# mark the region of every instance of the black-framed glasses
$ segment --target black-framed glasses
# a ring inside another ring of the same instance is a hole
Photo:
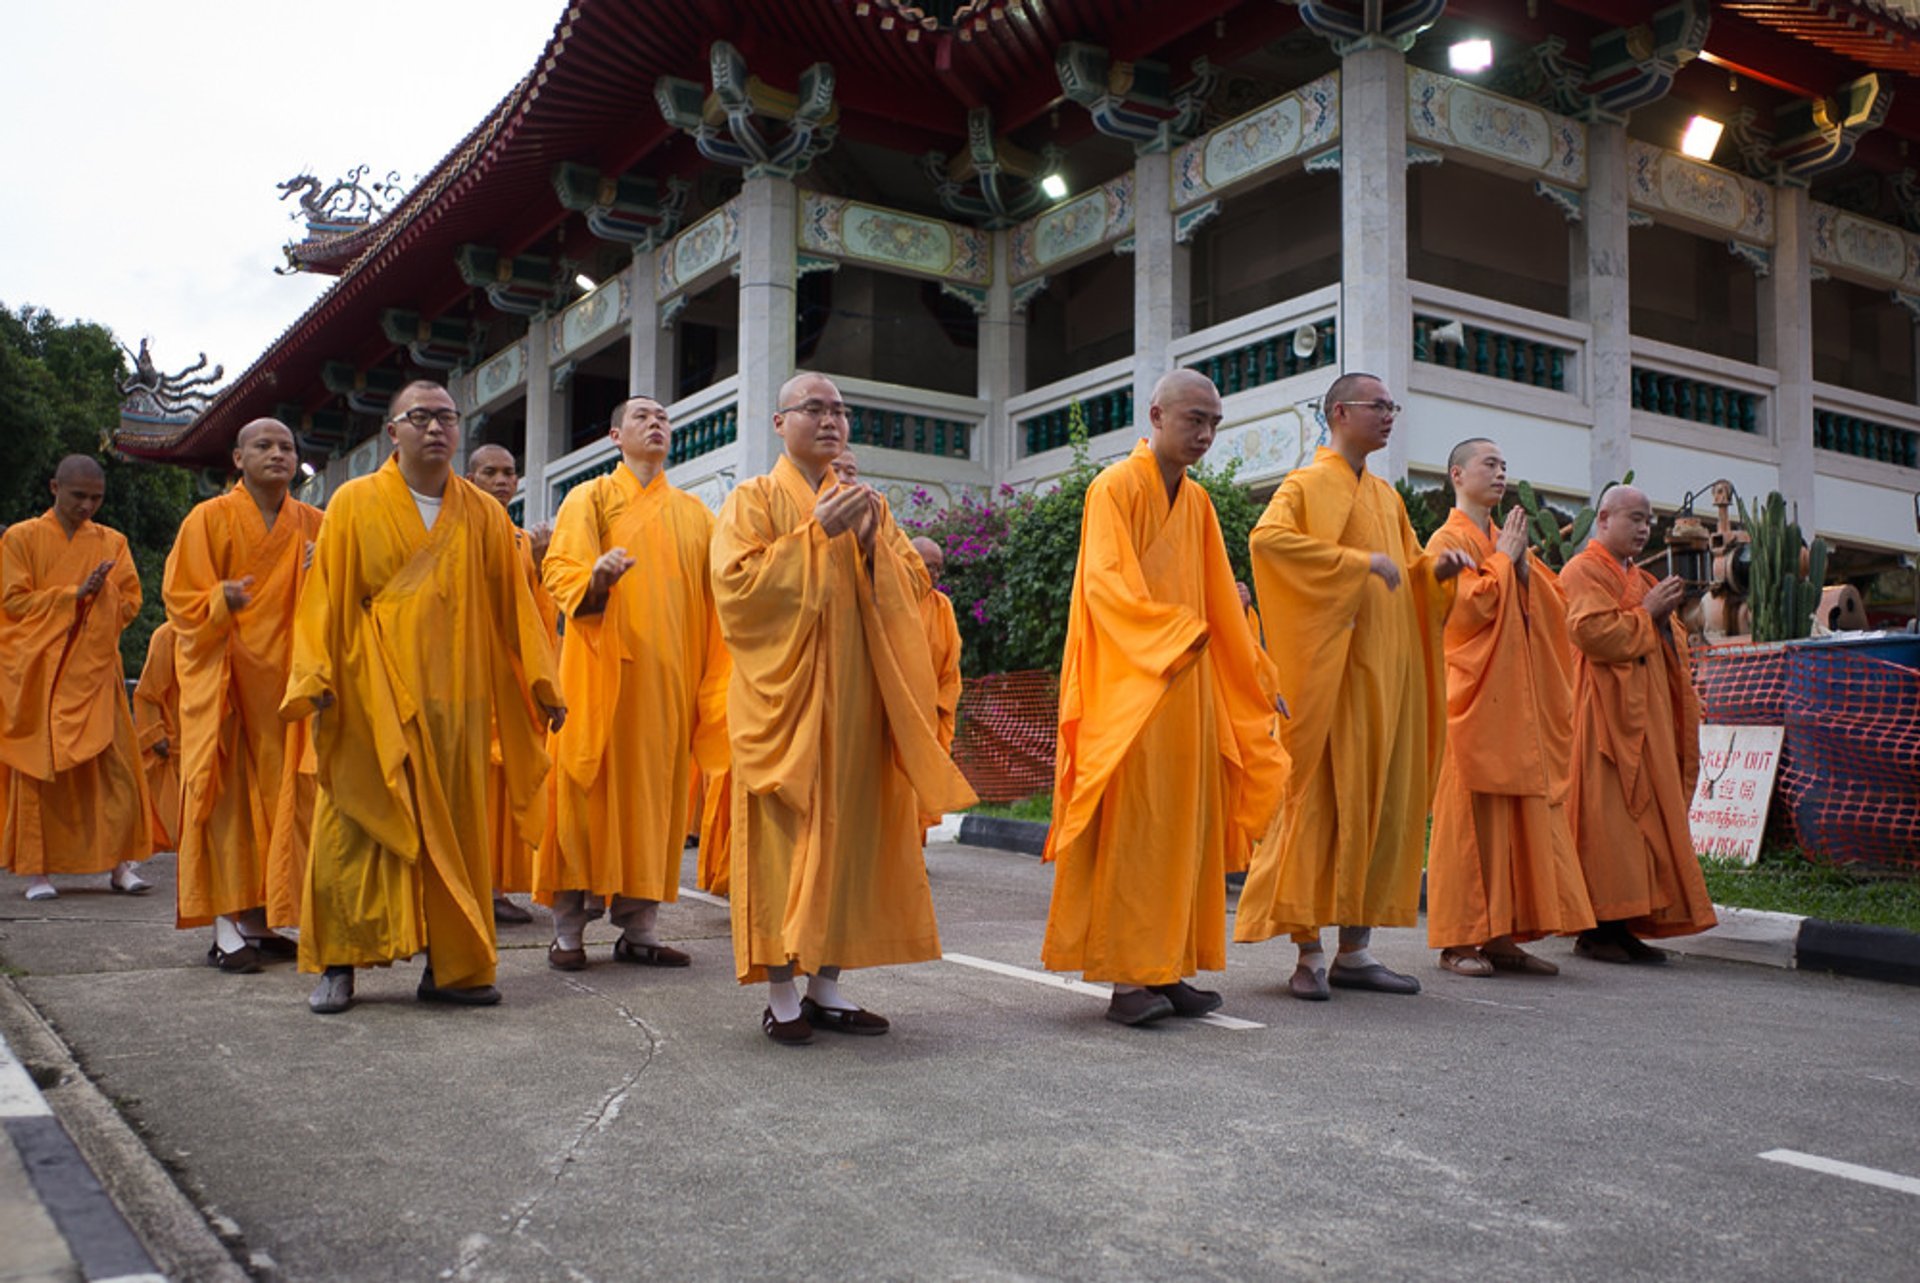
[[[1336,402],[1335,405],[1358,406],[1368,406],[1384,417],[1396,417],[1405,411],[1405,405],[1392,401],[1383,399],[1362,401],[1358,400],[1345,400]]]
[[[827,402],[815,400],[808,401],[781,409],[776,413],[800,413],[815,419],[834,418],[845,420],[849,417],[849,407],[843,402]]]
[[[396,423],[403,420],[415,428],[423,430],[431,424],[436,423],[443,428],[450,430],[458,428],[462,421],[461,413],[455,409],[447,408],[432,410],[422,407],[416,407],[390,420]]]

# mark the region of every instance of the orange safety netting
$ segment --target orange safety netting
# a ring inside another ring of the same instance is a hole
[[[1694,650],[1694,675],[1706,722],[1730,725],[1785,725],[1785,742],[1768,829],[1769,840],[1794,842],[1810,855],[1828,862],[1920,873],[1920,637],[1895,637],[1869,643],[1845,642],[1705,647]]]
[[[1013,802],[1052,788],[1058,717],[1057,676],[1051,673],[1036,671],[988,675],[964,680],[958,708],[958,720],[952,756],[982,802]]]

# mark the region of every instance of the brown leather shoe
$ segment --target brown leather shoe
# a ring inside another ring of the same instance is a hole
[[[1443,950],[1438,963],[1440,969],[1464,976],[1476,977],[1490,976],[1499,964],[1494,961],[1494,955],[1469,948],[1448,948]]]
[[[1592,960],[1615,964],[1630,964],[1632,960],[1622,943],[1616,938],[1598,929],[1591,929],[1580,933],[1576,940],[1574,948],[1576,955]]]
[[[1489,949],[1483,950],[1483,955],[1495,970],[1509,973],[1548,976],[1559,975],[1559,968],[1555,963],[1514,946],[1510,949],[1495,950]]]
[[[547,958],[550,967],[557,970],[569,972],[583,971],[587,966],[587,957],[584,946],[571,949],[562,948],[557,940],[550,943]]]
[[[1617,933],[1616,939],[1632,963],[1651,965],[1667,965],[1670,956],[1668,951],[1648,944],[1636,937],[1622,926]]]
[[[492,904],[493,918],[497,925],[526,925],[532,923],[533,915],[526,909],[504,897],[494,897]]]
[[[1217,991],[1202,990],[1184,981],[1179,981],[1171,984],[1146,986],[1149,990],[1166,998],[1173,1004],[1173,1015],[1185,1018],[1197,1018],[1217,1010],[1224,1001]]]
[[[501,993],[492,985],[483,985],[456,987],[441,987],[435,983],[430,966],[424,971],[416,991],[416,998],[421,1001],[466,1006],[489,1006],[498,1004],[501,1000]]]
[[[1131,1026],[1143,1025],[1174,1015],[1176,1011],[1173,1001],[1165,995],[1146,988],[1123,992],[1114,992],[1105,1015],[1111,1021]]]
[[[690,966],[691,960],[690,954],[662,945],[634,944],[623,935],[615,941],[612,954],[614,961],[636,965],[671,968],[681,968]]]
[[[776,1043],[787,1045],[799,1045],[810,1043],[813,1038],[813,1027],[804,1015],[791,1021],[777,1021],[769,1007],[763,1009],[762,1024],[763,1032]]]
[[[207,963],[228,974],[255,974],[263,970],[259,953],[253,947],[244,945],[239,949],[231,951],[222,950],[217,943],[208,948]]]
[[[864,1009],[848,1009],[823,1007],[810,998],[803,998],[801,1004],[801,1018],[813,1028],[862,1036],[879,1036],[888,1032],[891,1024],[887,1019]]]

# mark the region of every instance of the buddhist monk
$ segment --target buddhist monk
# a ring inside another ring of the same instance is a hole
[[[932,960],[941,952],[920,840],[919,816],[962,809],[976,799],[939,743],[937,681],[921,622],[920,601],[932,585],[881,496],[863,484],[840,484],[830,465],[847,440],[847,408],[831,379],[799,372],[782,387],[772,423],[785,448],[770,474],[745,481],[728,496],[715,529],[711,563],[716,606],[733,665],[727,712],[733,771],[731,895],[736,967],[741,983],[768,981],[762,1028],[776,1043],[805,1043],[815,1028],[870,1036],[887,1032],[888,1021],[841,995],[841,969]],[[797,973],[810,977],[804,1001],[795,988]]]
[[[291,664],[295,606],[310,546],[321,524],[321,511],[290,496],[289,488],[299,472],[299,451],[289,427],[265,417],[243,425],[231,451],[240,484],[188,512],[167,559],[163,593],[175,642],[181,718],[179,741],[183,789],[176,914],[178,928],[213,927],[208,963],[234,975],[260,972],[263,958],[294,957],[294,943],[276,934],[273,926],[296,926],[305,829],[311,822],[313,779],[298,770],[303,740],[277,716]],[[279,862],[273,858],[276,823],[291,825]],[[294,793],[281,815],[282,790]]]
[[[296,612],[292,671],[280,715],[289,720],[313,715],[319,786],[301,905],[300,968],[323,974],[308,1003],[320,1015],[345,1011],[354,999],[354,967],[385,964],[425,951],[429,958],[416,994],[425,1001],[477,1006],[499,1002],[490,885],[491,842],[486,804],[489,742],[498,730],[511,810],[524,838],[533,841],[547,761],[532,714],[537,709],[555,730],[565,717],[545,630],[520,563],[507,514],[493,498],[452,473],[462,420],[451,396],[438,384],[415,380],[395,393],[385,419],[394,452],[376,473],[343,484],[330,502]]]
[[[677,900],[695,770],[720,771],[726,766],[725,703],[729,664],[715,612],[708,563],[714,516],[700,500],[674,487],[664,474],[673,428],[664,405],[650,397],[636,395],[615,410],[609,432],[622,460],[610,474],[574,487],[559,510],[542,578],[568,621],[568,639],[560,657],[562,690],[574,714],[550,743],[555,765],[555,823],[534,859],[535,901],[552,906],[555,930],[547,961],[556,969],[576,972],[588,965],[582,934],[592,917],[588,897],[602,900],[620,935],[612,949],[613,961],[653,967],[686,967],[691,956],[660,941],[657,922],[660,903]]]
[[[833,458],[832,465],[833,472],[842,485],[851,486],[857,483],[860,473],[857,458],[851,446],[843,444],[840,453]]]
[[[1445,692],[1441,632],[1455,577],[1470,560],[1457,550],[1429,555],[1421,548],[1395,488],[1366,468],[1367,456],[1385,447],[1400,409],[1380,378],[1351,372],[1336,379],[1321,405],[1330,440],[1309,464],[1288,474],[1250,538],[1258,600],[1282,695],[1292,711],[1282,730],[1294,769],[1279,816],[1254,851],[1236,917],[1235,940],[1256,941],[1290,933],[1300,952],[1288,989],[1298,999],[1325,1000],[1333,986],[1403,994],[1418,993],[1418,980],[1387,968],[1370,954],[1371,927],[1416,922],[1428,803],[1437,778],[1445,728]],[[1330,970],[1324,963],[1319,929],[1339,925],[1339,955]]]
[[[525,925],[532,922],[532,913],[509,898],[509,894],[532,891],[533,846],[523,840],[510,819],[500,747],[497,737],[490,750],[488,806],[492,844],[492,911],[497,925]],[[506,507],[513,500],[520,479],[512,452],[497,444],[475,446],[468,458],[467,480]],[[557,608],[540,579],[540,569],[552,532],[552,523],[541,522],[529,529],[513,529],[520,565],[557,650]]]
[[[152,843],[154,851],[176,851],[181,827],[181,791],[179,757],[179,690],[175,668],[175,639],[171,624],[163,623],[150,635],[147,655],[133,695],[132,713],[149,790]]]
[[[940,586],[945,567],[944,549],[931,538],[920,536],[909,541],[927,571],[933,587],[921,600],[921,617],[937,679],[938,738],[942,749],[950,754],[957,727],[957,710],[962,687],[961,662],[961,640],[951,600]],[[941,822],[941,815],[922,815],[923,843],[925,830]]]
[[[1564,599],[1552,570],[1529,550],[1526,511],[1516,505],[1496,528],[1492,513],[1506,491],[1506,461],[1496,442],[1482,438],[1461,442],[1449,455],[1448,470],[1456,504],[1426,546],[1430,554],[1459,550],[1476,563],[1460,573],[1445,630],[1448,729],[1441,773],[1434,800],[1428,858],[1427,907],[1429,945],[1441,949],[1441,968],[1468,977],[1495,973],[1557,974],[1555,963],[1519,948],[1521,942],[1588,929],[1594,923],[1567,816],[1572,720],[1571,663]]]
[[[152,853],[150,800],[124,683],[119,635],[140,610],[142,589],[124,535],[91,520],[106,496],[102,465],[86,455],[68,455],[60,461],[49,484],[54,504],[43,516],[11,525],[0,543],[0,761],[7,773],[6,817],[0,836],[0,867],[29,878],[26,899],[43,900],[58,895],[49,875],[108,872],[112,891],[140,895],[151,888],[135,867]]]
[[[1225,967],[1225,876],[1227,866],[1272,817],[1286,774],[1284,753],[1271,734],[1273,682],[1248,630],[1215,511],[1206,490],[1185,475],[1209,451],[1222,416],[1221,398],[1211,381],[1193,370],[1175,370],[1157,383],[1149,406],[1150,434],[1124,459],[1104,469],[1087,491],[1062,667],[1053,817],[1043,858],[1056,863],[1042,962],[1114,986],[1106,1018],[1135,1027],[1169,1016],[1201,1017],[1222,1005],[1219,993],[1194,987],[1184,977]]]
[[[1653,514],[1647,495],[1628,485],[1606,490],[1598,506],[1592,541],[1561,572],[1574,647],[1573,756],[1568,810],[1597,926],[1577,938],[1577,954],[1612,963],[1665,963],[1667,954],[1639,938],[1692,934],[1714,926],[1717,920],[1690,838],[1688,812],[1698,772],[1698,703],[1690,680],[1685,635],[1675,615],[1685,599],[1686,581],[1672,576],[1659,581],[1633,563],[1651,533]]]

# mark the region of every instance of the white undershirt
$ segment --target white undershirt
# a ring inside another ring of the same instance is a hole
[[[442,509],[444,496],[436,497],[424,495],[409,488],[409,492],[413,499],[425,527],[430,531],[433,527]]]

